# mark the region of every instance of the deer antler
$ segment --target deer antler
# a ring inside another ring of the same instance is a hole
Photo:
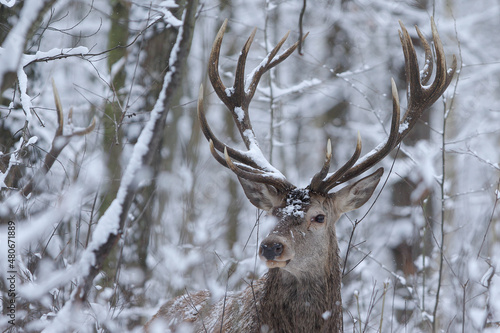
[[[95,116],[92,120],[91,124],[85,128],[77,130],[73,130],[70,134],[63,134],[64,124],[64,117],[62,104],[54,81],[52,78],[52,84],[55,104],[57,113],[57,120],[58,126],[50,150],[45,157],[44,163],[33,178],[24,186],[21,192],[24,196],[28,196],[32,192],[35,185],[35,181],[44,176],[50,169],[62,151],[74,136],[83,136],[90,133],[94,130],[96,123]],[[72,117],[73,111],[71,107],[68,113],[68,120],[71,125],[72,122]]]
[[[442,95],[449,85],[455,73],[457,62],[454,54],[451,68],[447,69],[444,50],[434,21],[431,17],[431,26],[436,55],[436,71],[434,80],[431,85],[427,86],[433,72],[433,60],[431,47],[417,26],[415,26],[418,35],[424,47],[426,68],[420,73],[416,53],[410,35],[401,21],[399,22],[401,27],[400,37],[405,59],[406,82],[408,87],[407,94],[408,105],[407,110],[401,121],[399,99],[396,84],[391,78],[393,106],[393,112],[390,133],[385,144],[380,145],[365,155],[358,161],[361,149],[361,140],[359,136],[355,152],[348,162],[332,175],[325,179],[328,173],[331,159],[331,144],[328,140],[326,158],[323,167],[314,177],[309,187],[313,191],[320,193],[326,193],[336,186],[345,182],[361,174],[384,158],[399,144],[415,125],[423,113],[427,109]]]
[[[220,50],[227,23],[227,18],[222,25],[214,41],[209,60],[208,73],[211,83],[217,95],[230,111],[241,136],[248,151],[243,151],[231,148],[216,138],[208,124],[203,106],[203,87],[200,88],[198,103],[198,115],[203,133],[209,142],[212,154],[219,163],[230,169],[239,177],[255,182],[272,185],[280,192],[284,192],[294,187],[281,172],[274,168],[267,160],[260,149],[250,121],[248,109],[262,75],[291,55],[298,46],[298,41],[281,54],[276,56],[290,33],[285,35],[264,59],[252,72],[249,76],[245,78],[245,66],[248,53],[256,32],[255,28],[243,47],[238,60],[233,87],[227,89],[220,78],[218,67]]]

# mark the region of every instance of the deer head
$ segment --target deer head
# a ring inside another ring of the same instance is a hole
[[[266,275],[239,293],[227,295],[217,303],[212,303],[210,293],[206,291],[180,296],[165,304],[145,327],[147,331],[152,324],[176,330],[178,324],[188,324],[196,332],[262,332],[263,330],[277,332],[339,332],[343,330],[342,317],[340,260],[335,229],[335,223],[343,213],[359,208],[371,197],[383,174],[382,168],[363,178],[332,193],[333,188],[363,174],[389,154],[403,139],[413,127],[424,111],[442,95],[450,83],[456,69],[455,56],[451,68],[447,69],[443,48],[433,20],[431,20],[432,31],[436,57],[436,67],[433,82],[429,84],[433,71],[434,63],[430,45],[416,28],[425,52],[426,67],[420,72],[412,40],[402,23],[400,36],[404,54],[408,93],[408,108],[401,118],[397,89],[392,79],[393,112],[390,133],[386,141],[361,158],[361,140],[359,135],[352,157],[334,173],[328,173],[332,154],[331,144],[328,139],[324,164],[306,188],[298,188],[286,180],[285,176],[269,163],[260,149],[250,122],[248,108],[261,76],[267,71],[287,58],[298,47],[297,42],[278,56],[279,50],[287,38],[287,34],[248,77],[244,76],[246,58],[256,30],[251,33],[239,56],[233,88],[226,88],[220,78],[218,71],[219,53],[227,21],[222,25],[213,44],[208,67],[209,78],[216,93],[230,111],[247,150],[243,151],[229,147],[216,138],[207,122],[203,106],[203,89],[201,87],[198,102],[198,114],[202,130],[209,142],[212,154],[218,162],[236,174],[248,199],[253,204],[275,218],[276,224],[273,230],[260,244],[259,255],[270,269]]]
[[[433,72],[433,59],[431,47],[416,26],[416,31],[424,48],[426,64],[425,70],[420,73],[416,54],[409,34],[401,22],[400,36],[404,54],[408,93],[408,108],[401,119],[399,100],[395,82],[391,79],[393,107],[390,133],[386,141],[360,159],[361,139],[359,135],[353,155],[342,167],[329,175],[329,169],[332,156],[330,139],[327,144],[325,161],[320,171],[313,176],[310,184],[305,188],[299,189],[289,182],[282,173],[269,163],[260,149],[251,124],[248,109],[260,79],[263,74],[287,58],[298,47],[298,42],[277,56],[289,33],[287,33],[256,69],[245,79],[245,65],[248,52],[256,32],[255,28],[244,45],[239,57],[233,87],[227,89],[219,76],[218,67],[220,49],[227,23],[227,19],[217,34],[211,52],[208,69],[209,78],[217,95],[230,111],[247,150],[243,151],[228,146],[216,138],[207,122],[203,106],[203,88],[199,89],[198,114],[202,130],[210,145],[210,150],[217,161],[236,174],[247,197],[253,205],[275,217],[277,221],[274,229],[260,244],[259,255],[269,268],[278,268],[295,276],[324,274],[325,270],[339,276],[338,244],[335,234],[335,224],[342,214],[360,207],[371,197],[384,172],[382,168],[354,183],[332,193],[332,189],[362,174],[383,159],[398,145],[414,126],[424,111],[442,95],[450,83],[456,69],[455,56],[451,68],[447,69],[443,48],[434,21],[431,20],[432,32],[436,54],[436,70],[433,83],[428,84]]]

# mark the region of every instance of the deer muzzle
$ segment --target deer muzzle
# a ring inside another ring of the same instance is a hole
[[[294,256],[294,253],[292,249],[285,238],[278,236],[269,236],[262,241],[259,250],[259,256],[261,260],[265,261],[267,268],[281,268],[286,266]]]

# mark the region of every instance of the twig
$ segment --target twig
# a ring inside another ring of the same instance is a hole
[[[73,57],[92,58],[107,54],[117,49],[124,49],[128,48],[134,44],[144,33],[146,31],[152,26],[163,19],[161,17],[148,25],[136,35],[132,41],[126,45],[119,45],[101,52],[93,53],[87,53],[83,54],[79,53],[69,53],[63,54],[63,53],[56,55],[47,57],[37,58],[27,63],[22,67],[25,68],[34,63],[41,62],[45,62]]]
[[[360,333],[362,332],[362,324],[360,308],[359,299],[359,292],[356,292],[354,295],[354,296],[356,299],[357,309],[358,315],[359,329]]]
[[[372,291],[370,297],[370,302],[369,302],[366,316],[364,328],[362,332],[366,332],[368,328],[369,319],[375,305],[378,301],[376,299],[378,291],[375,290],[376,285],[376,281],[375,280],[373,286]]]
[[[468,279],[465,284],[464,283],[462,287],[463,289],[463,298],[462,303],[463,301],[462,308],[462,317],[463,315],[462,322],[462,333],[465,333],[465,327],[466,309],[466,289],[468,285],[469,281]]]
[[[499,179],[497,184],[497,188],[495,191],[495,200],[488,224],[482,240],[481,245],[479,249],[477,254],[477,258],[479,258],[481,252],[486,240],[491,224],[492,224],[496,208],[500,200],[500,179]]]
[[[381,313],[380,318],[379,332],[382,333],[383,321],[384,312],[385,304],[386,295],[389,284],[388,282],[385,282],[384,285],[383,297]]]
[[[306,0],[303,0],[303,5],[300,13],[299,20],[299,37],[298,54],[302,56],[303,54],[302,50],[303,38],[303,17],[305,13],[306,7]]]
[[[458,33],[456,29],[456,22],[455,25],[455,33],[457,37],[460,61],[460,66],[457,72],[457,79],[450,103],[447,108],[446,100],[443,101],[444,107],[442,137],[441,157],[442,159],[442,175],[440,183],[441,201],[441,235],[440,246],[438,243],[440,254],[440,260],[438,278],[438,283],[436,293],[436,299],[433,314],[432,330],[436,333],[436,325],[440,294],[443,276],[444,252],[444,241],[445,235],[444,231],[445,217],[445,209],[446,211],[445,201],[446,197],[445,192],[446,166],[446,127],[449,114],[452,111],[459,79],[462,68],[462,61],[460,40],[458,38]]]
[[[396,159],[399,153],[401,146],[402,145],[399,145],[394,158],[392,162],[391,167],[385,180],[380,190],[377,194],[374,200],[366,212],[361,218],[359,221],[357,219],[354,223],[350,236],[343,265],[342,277],[343,277],[349,273],[352,269],[347,273],[345,273],[345,268],[347,264],[347,260],[350,252],[351,245],[355,230],[358,224],[366,217],[373,207],[377,201],[386,185],[388,181],[389,177],[392,173],[393,168],[395,164]],[[356,266],[360,264],[358,262],[358,264]]]
[[[275,135],[274,130],[275,106],[274,108],[275,99],[274,101],[273,83],[275,68],[274,68],[269,71],[268,81],[269,89],[269,101],[270,119],[269,150],[269,161],[272,165],[273,160],[274,136]],[[269,11],[267,7],[266,12],[264,32],[264,40],[265,50],[266,54],[269,54],[268,45],[268,31]],[[269,6],[270,2],[266,2],[266,5]],[[300,51],[301,42],[299,44],[299,49]]]
[[[446,134],[447,112],[446,104],[444,102],[444,110],[442,136],[442,148],[441,152],[442,164],[440,187],[441,201],[441,224],[440,228],[441,236],[440,241],[441,242],[437,243],[439,250],[439,260],[440,258],[439,266],[437,287],[433,312],[432,331],[436,332],[437,313],[439,305],[440,296],[440,292],[442,284],[443,277],[444,255],[444,244],[445,232],[444,228],[445,220],[445,210],[446,212],[445,203],[445,189],[446,169],[445,140]]]

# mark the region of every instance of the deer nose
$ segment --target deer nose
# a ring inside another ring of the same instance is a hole
[[[282,254],[284,249],[284,245],[281,243],[276,243],[262,243],[260,247],[261,255],[267,259],[268,260],[273,260],[277,257],[278,257]]]

